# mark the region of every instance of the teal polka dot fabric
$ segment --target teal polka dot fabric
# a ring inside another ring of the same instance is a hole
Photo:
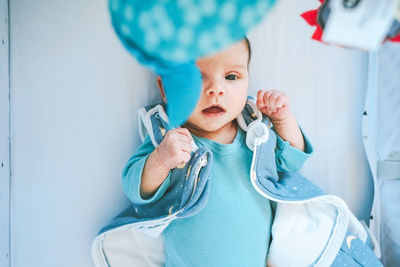
[[[127,50],[142,64],[163,78],[168,104],[167,110],[171,126],[177,126],[183,123],[189,116],[196,104],[201,91],[201,75],[195,64],[197,58],[205,56],[222,49],[243,38],[246,33],[263,18],[277,0],[137,0],[110,0],[109,5],[112,25],[117,35]]]

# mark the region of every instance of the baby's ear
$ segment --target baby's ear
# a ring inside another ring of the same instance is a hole
[[[163,85],[162,80],[160,76],[157,76],[157,84],[161,94],[162,98],[165,104],[166,102],[167,104],[167,101],[165,91]]]

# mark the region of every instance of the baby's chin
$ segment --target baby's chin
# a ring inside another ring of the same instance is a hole
[[[222,122],[214,121],[216,122],[209,121],[202,123],[192,123],[188,121],[189,122],[186,122],[184,126],[192,133],[198,136],[210,134],[215,133],[228,131],[232,130],[236,130],[236,124],[232,121],[226,122]]]

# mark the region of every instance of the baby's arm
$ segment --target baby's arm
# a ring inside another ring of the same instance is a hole
[[[264,114],[269,117],[274,127],[275,131],[283,140],[288,141],[290,145],[302,151],[305,149],[305,145],[304,138],[294,116],[290,111],[289,106],[289,100],[286,94],[281,91],[271,90],[267,91],[259,90],[257,94],[257,105],[260,111]]]
[[[179,164],[188,162],[190,159],[190,154],[192,149],[190,144],[192,140],[192,137],[188,130],[184,128],[179,128],[168,131],[164,138],[157,148],[150,154],[144,166],[141,179],[140,192],[142,198],[146,199],[153,195],[167,177],[171,169],[175,168]]]

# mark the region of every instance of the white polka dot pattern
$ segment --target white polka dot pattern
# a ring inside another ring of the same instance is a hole
[[[225,0],[179,0],[173,1],[165,0],[161,1],[151,0],[110,0],[109,5],[113,25],[124,44],[138,59],[144,65],[154,65],[158,61],[178,63],[193,60],[221,49],[242,38],[250,28],[260,21],[276,0],[241,0],[237,1]],[[152,66],[152,69],[156,69],[160,66]],[[150,55],[154,60],[148,61]]]

